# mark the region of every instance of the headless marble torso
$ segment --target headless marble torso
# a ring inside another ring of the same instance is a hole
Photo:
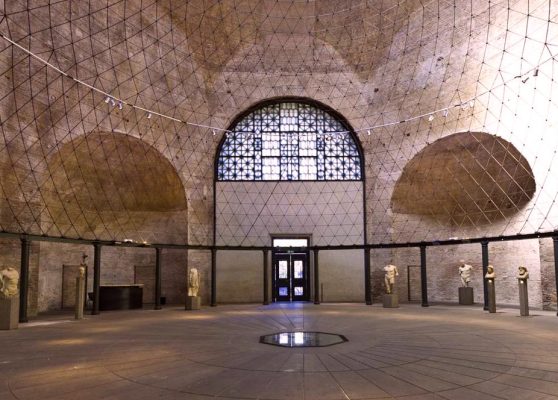
[[[10,267],[0,271],[0,297],[7,298],[15,297],[18,293],[18,289],[19,275],[18,271]]]
[[[389,294],[393,293],[393,290],[395,283],[396,276],[398,276],[398,270],[396,266],[394,265],[387,265],[384,267],[385,275],[384,277],[386,293]]]
[[[470,265],[463,263],[459,268],[459,272],[462,284],[462,286],[467,287],[468,287],[471,280],[472,271],[473,267]]]
[[[188,296],[194,297],[198,296],[200,281],[200,275],[197,269],[195,268],[191,268],[189,272],[188,279]]]

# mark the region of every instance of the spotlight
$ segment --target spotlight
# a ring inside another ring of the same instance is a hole
[[[150,111],[147,116],[147,119],[151,119],[152,118],[152,114]]]
[[[118,107],[121,111],[123,108],[123,103],[124,102],[120,101],[118,103]]]
[[[105,100],[103,101],[108,104],[111,99],[111,97],[110,96],[106,96]]]
[[[110,98],[110,103],[112,107],[113,105],[113,108],[116,104],[114,99],[112,98]]]
[[[214,128],[212,131],[214,137],[215,135],[216,137],[216,132]]]
[[[442,112],[443,117],[447,117],[449,113],[449,111],[450,110],[447,109],[443,110],[443,114]]]
[[[431,122],[434,120],[434,115],[432,114],[430,114],[428,118],[428,121]]]
[[[371,130],[369,130],[371,129],[367,130],[367,135],[370,136],[371,134]]]

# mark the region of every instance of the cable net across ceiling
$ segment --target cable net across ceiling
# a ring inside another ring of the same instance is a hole
[[[304,0],[224,1],[31,1],[15,0],[0,4],[0,166],[0,231],[60,237],[158,243],[213,245],[214,236],[217,243],[240,245],[270,244],[269,234],[311,234],[319,244],[398,243],[554,231],[558,225],[558,163],[554,163],[558,147],[557,4],[549,0],[511,1],[456,0],[452,1],[308,1]],[[294,177],[267,182],[217,182],[213,194],[217,150],[238,117],[264,101],[299,99],[323,105],[347,122],[343,129],[315,133],[335,142],[352,131],[363,152],[363,180],[342,183],[299,181]],[[214,206],[219,214],[214,228]]]

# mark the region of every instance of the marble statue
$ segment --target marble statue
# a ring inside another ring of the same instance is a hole
[[[496,311],[495,283],[495,278],[496,276],[493,265],[487,265],[487,271],[485,277],[487,285],[487,293],[488,297],[487,302],[487,310],[491,313],[495,313]]]
[[[459,266],[459,272],[463,288],[464,287],[468,287],[471,280],[472,271],[473,267],[471,265],[467,264],[466,264],[464,260],[460,260],[461,266]]]
[[[394,288],[396,276],[398,276],[398,270],[396,266],[394,265],[387,265],[384,267],[385,275],[384,277],[386,294],[392,294]]]
[[[526,280],[529,278],[529,274],[527,269],[525,267],[521,266],[519,266],[518,269],[518,273],[517,278],[520,279]]]
[[[188,296],[196,297],[198,295],[200,283],[200,275],[197,269],[198,268],[191,268],[189,272],[188,279]]]
[[[487,273],[485,274],[485,278],[488,279],[494,279],[496,275],[494,269],[495,268],[491,265],[488,265],[487,268]]]
[[[9,267],[0,271],[0,297],[7,298],[11,298],[17,296],[19,292],[18,290],[19,276],[18,271],[11,267]]]

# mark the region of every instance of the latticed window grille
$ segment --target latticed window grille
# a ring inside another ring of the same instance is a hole
[[[343,122],[327,111],[312,104],[295,101],[290,101],[265,105],[242,118],[228,133],[220,151],[217,169],[219,181],[277,181],[318,180],[322,181],[333,180],[362,180],[362,162],[360,153],[352,133]]]

